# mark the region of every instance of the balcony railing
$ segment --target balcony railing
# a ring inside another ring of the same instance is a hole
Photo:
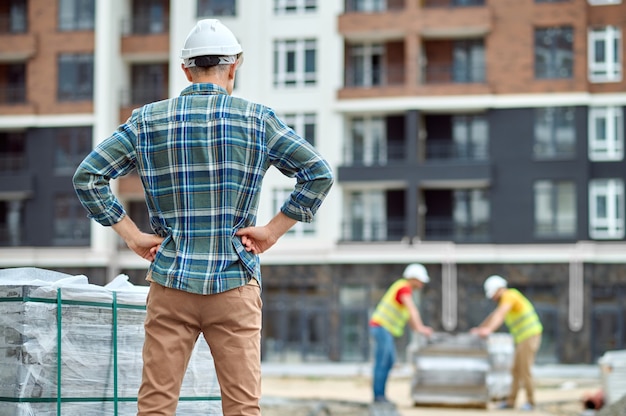
[[[391,218],[384,221],[366,221],[354,219],[345,221],[342,225],[342,240],[347,241],[401,241],[406,234],[405,227],[405,220],[402,218]]]
[[[27,20],[25,14],[17,17],[13,17],[9,15],[0,15],[0,34],[19,34],[27,32]]]
[[[122,91],[122,106],[143,105],[168,98],[168,92],[166,87],[161,85],[150,88],[148,87],[134,88]]]
[[[427,84],[458,83],[485,83],[485,68],[484,64],[468,66],[466,65],[442,64],[428,64],[422,71],[422,83]]]
[[[450,141],[437,140],[431,140],[426,142],[426,156],[427,160],[453,160],[457,161],[461,160],[470,161],[484,161],[488,160],[488,148],[486,144],[482,143],[479,144],[475,143],[463,144]]]
[[[26,89],[24,85],[15,85],[13,86],[8,86],[0,87],[0,105],[13,105],[24,104],[26,101]]]
[[[382,68],[375,68],[371,70],[365,71],[359,68],[352,66],[347,66],[345,71],[345,83],[346,87],[358,87],[367,88],[398,85],[403,85],[405,81],[405,71],[404,66],[389,66]]]
[[[474,243],[489,242],[489,231],[487,222],[477,222],[473,224],[462,224],[458,223],[451,218],[436,218],[430,217],[425,219],[425,240],[436,241],[448,241]]]
[[[154,19],[144,16],[136,16],[130,19],[126,19],[122,21],[122,33],[125,35],[146,35],[167,33],[169,30],[169,20],[166,16],[160,19]]]
[[[23,170],[25,167],[25,163],[26,159],[23,153],[11,153],[13,152],[5,153],[3,152],[0,156],[0,172],[17,172]]]
[[[392,143],[384,143],[380,145],[362,146],[364,145],[353,146],[348,145],[345,149],[344,154],[344,164],[348,166],[383,166],[387,165],[391,162],[401,161],[405,160],[405,146],[401,143],[396,142]]]

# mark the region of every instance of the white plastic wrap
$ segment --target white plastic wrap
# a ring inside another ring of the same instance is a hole
[[[48,270],[33,268],[0,269],[0,416],[59,416],[85,416],[135,415],[137,392],[140,384],[142,364],[141,352],[144,336],[145,302],[148,288],[132,285],[124,274],[105,287],[89,284],[86,276],[72,276]],[[204,339],[200,337],[189,364],[181,392],[177,414],[188,415],[221,415],[220,394],[211,353]],[[57,308],[60,299],[62,305],[60,315]]]

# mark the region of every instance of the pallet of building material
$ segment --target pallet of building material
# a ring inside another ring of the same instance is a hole
[[[136,395],[141,381],[142,360],[141,355],[144,335],[145,303],[148,288],[132,286],[125,276],[120,276],[107,287],[91,285],[85,276],[71,276],[48,270],[34,268],[0,269],[0,416],[52,415],[75,416],[136,415]],[[188,415],[221,415],[220,396],[211,353],[201,336],[190,361],[181,392],[178,413]]]
[[[491,367],[489,356],[488,344],[486,340],[475,335],[466,333],[459,334],[441,333],[435,333],[430,338],[426,339],[413,352],[412,360],[414,371],[411,387],[411,398],[416,406],[460,407],[469,408],[486,408],[490,400],[487,380]]]

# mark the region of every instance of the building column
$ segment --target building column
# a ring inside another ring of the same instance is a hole
[[[93,137],[92,141],[94,147],[113,133],[119,124],[119,117],[121,82],[123,70],[123,64],[121,58],[120,43],[122,14],[125,9],[123,0],[97,0],[95,6],[95,38],[94,61],[94,113]],[[119,268],[116,261],[117,243],[117,236],[111,227],[104,227],[92,220],[91,231],[91,247],[92,251],[104,254],[108,258],[107,265],[107,282],[119,274]],[[116,192],[117,182],[111,184],[113,192]]]

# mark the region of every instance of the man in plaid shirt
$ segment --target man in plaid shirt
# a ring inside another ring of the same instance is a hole
[[[138,416],[174,415],[187,364],[199,333],[203,334],[213,355],[222,397],[223,415],[260,415],[260,390],[261,278],[258,254],[267,250],[298,221],[310,222],[332,186],[333,178],[329,165],[316,150],[275,115],[268,107],[231,96],[236,72],[242,60],[242,48],[228,28],[214,18],[198,22],[187,37],[182,53],[184,74],[191,83],[178,97],[145,105],[132,113],[131,117],[87,156],[74,175],[74,187],[89,216],[104,226],[111,226],[135,253],[151,261],[147,277],[150,283],[145,324],[146,337],[143,350],[144,370],[138,397]],[[144,188],[153,234],[144,233],[139,230],[110,189],[110,180],[127,174],[137,170]],[[273,219],[263,226],[255,226],[262,180],[271,165],[296,181],[293,192]]]

